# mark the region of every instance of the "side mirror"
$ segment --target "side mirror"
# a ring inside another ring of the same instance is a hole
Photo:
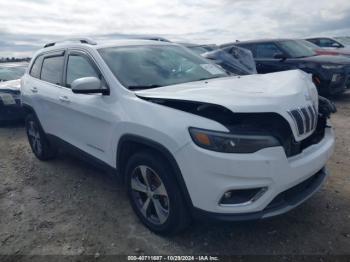
[[[103,95],[109,95],[109,89],[102,86],[102,84],[101,80],[95,77],[85,77],[74,80],[71,84],[71,88],[73,93],[80,94],[88,94],[99,93]]]
[[[275,54],[274,57],[276,59],[281,59],[283,61],[287,59],[287,58],[284,54],[278,53],[280,54]]]

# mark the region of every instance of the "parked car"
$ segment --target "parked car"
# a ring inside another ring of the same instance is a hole
[[[302,43],[307,47],[313,51],[318,55],[341,55],[350,57],[350,50],[344,49],[332,49],[322,48],[308,41],[304,40],[298,40]]]
[[[266,218],[284,213],[299,205],[320,189],[328,175],[325,166],[334,148],[334,133],[327,119],[330,114],[326,103],[318,100],[317,91],[310,76],[299,70],[261,75],[229,76],[219,67],[177,44],[155,41],[133,40],[117,41],[109,44],[97,43],[84,39],[83,43],[56,43],[37,52],[34,56],[22,80],[22,102],[27,114],[26,121],[26,130],[30,146],[36,157],[41,160],[49,160],[55,156],[59,147],[65,148],[100,164],[124,179],[131,204],[136,214],[147,227],[159,234],[175,233],[187,226],[191,218],[206,217],[229,221]]]
[[[312,74],[314,82],[320,94],[325,96],[337,94],[344,92],[350,85],[350,58],[342,56],[334,56],[318,55],[313,51],[306,47],[300,40],[282,39],[269,39],[265,40],[257,40],[233,43],[236,45],[250,50],[253,54],[255,60],[258,73],[268,73],[296,69],[300,69],[308,73]]]
[[[222,48],[209,52],[202,54],[202,56],[210,60],[219,65],[228,72],[232,74],[243,75],[256,74],[257,72],[254,59],[251,51],[240,47],[234,46],[230,46],[228,47]]]
[[[346,44],[342,43],[342,42],[330,37],[317,37],[313,38],[310,38],[304,39],[322,48],[338,49],[338,48],[342,49],[343,48],[349,49]]]
[[[14,121],[23,119],[23,111],[21,106],[20,95],[20,78],[24,73],[28,63],[0,63],[0,123],[10,121]]]

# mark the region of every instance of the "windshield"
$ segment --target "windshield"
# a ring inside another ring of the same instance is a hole
[[[130,89],[142,89],[158,87],[208,79],[227,76],[227,75],[222,69],[215,65],[189,51],[184,47],[168,45],[150,45],[146,46],[136,46],[114,47],[100,49],[99,52],[117,79],[126,87]]]
[[[292,58],[300,58],[314,56],[317,54],[314,51],[307,47],[305,45],[301,40],[286,40],[284,41],[280,41],[279,44],[284,51]]]
[[[0,67],[0,81],[4,81],[15,80],[21,78],[25,72],[26,67],[1,67],[1,64]]]

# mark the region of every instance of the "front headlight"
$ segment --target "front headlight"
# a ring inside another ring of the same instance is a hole
[[[320,66],[325,69],[341,69],[345,66],[341,65],[335,65],[329,64],[325,64]]]
[[[253,153],[263,148],[280,146],[279,141],[275,138],[271,136],[255,135],[238,135],[229,133],[214,131],[207,130],[196,128],[190,127],[189,131],[194,143],[203,148],[214,151],[226,153]]]

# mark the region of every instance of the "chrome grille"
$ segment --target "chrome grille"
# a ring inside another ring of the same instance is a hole
[[[288,111],[289,114],[292,118],[298,130],[298,134],[301,135],[307,134],[315,129],[317,124],[318,113],[316,109],[312,106],[307,106],[309,107],[306,107],[295,109]]]

